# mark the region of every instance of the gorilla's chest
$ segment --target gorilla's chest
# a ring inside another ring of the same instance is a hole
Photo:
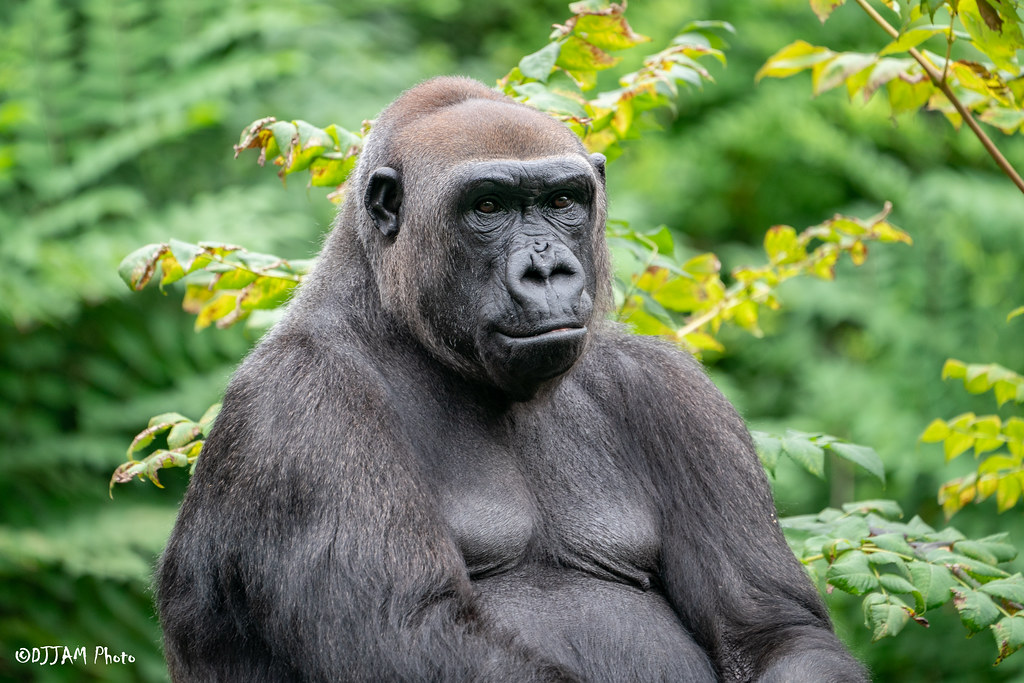
[[[436,472],[443,514],[474,578],[497,574],[531,562],[553,563],[601,577],[646,588],[657,567],[660,544],[658,517],[640,482],[621,466],[614,439],[604,438],[599,425],[586,429],[548,429],[530,422],[512,432],[511,440],[490,438],[483,433],[447,453]]]

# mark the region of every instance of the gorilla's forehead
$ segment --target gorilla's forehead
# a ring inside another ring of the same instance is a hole
[[[595,181],[594,170],[588,159],[579,155],[559,155],[535,159],[493,159],[465,162],[452,168],[452,179],[455,184],[467,188],[483,185],[508,186],[521,188],[525,190],[555,187],[592,186]]]
[[[578,138],[562,123],[540,112],[514,102],[473,99],[432,112],[409,124],[401,134],[403,145],[400,149],[429,150],[430,161],[450,164],[469,159],[476,160],[509,158],[532,159],[572,153],[583,154],[584,150]]]

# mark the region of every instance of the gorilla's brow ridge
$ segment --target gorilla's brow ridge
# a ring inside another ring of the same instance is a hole
[[[561,156],[532,160],[510,160],[502,159],[470,162],[459,166],[457,173],[466,179],[464,185],[467,195],[484,186],[494,186],[498,188],[517,188],[526,185],[538,185],[543,188],[559,188],[582,189],[592,192],[594,188],[594,172],[587,163],[577,157],[569,156]]]

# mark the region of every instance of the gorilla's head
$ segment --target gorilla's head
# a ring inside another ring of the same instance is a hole
[[[466,78],[439,78],[407,91],[380,115],[368,139],[349,201],[359,203],[356,221],[386,311],[403,322],[435,357],[470,377],[489,383],[516,399],[527,399],[546,383],[566,373],[585,350],[591,326],[600,319],[609,297],[608,257],[604,240],[605,207],[603,155],[588,155],[577,137],[559,122]]]

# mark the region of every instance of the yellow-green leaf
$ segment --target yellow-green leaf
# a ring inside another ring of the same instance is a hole
[[[862,72],[873,64],[877,58],[872,54],[851,53],[838,54],[832,59],[823,61],[815,64],[812,70],[812,91],[816,96],[838,86],[851,77]]]
[[[195,323],[195,329],[198,331],[207,327],[216,321],[232,313],[237,308],[237,296],[234,294],[222,293],[211,301],[204,305],[198,314]]]
[[[786,225],[772,226],[766,233],[764,240],[764,248],[771,263],[778,265],[797,262],[807,257],[804,246],[799,242],[795,228]]]
[[[958,432],[953,431],[948,435],[944,441],[944,449],[946,461],[951,461],[972,447],[974,442],[974,437]]]
[[[604,70],[616,65],[620,60],[594,45],[574,35],[567,38],[560,49],[556,65],[568,71],[575,72]]]
[[[818,63],[830,59],[835,53],[827,48],[814,46],[802,40],[798,40],[780,50],[770,57],[757,73],[755,77],[756,82],[765,77],[785,78],[812,67]]]
[[[941,377],[943,380],[952,378],[954,379],[963,378],[966,376],[967,368],[966,364],[961,361],[954,359],[947,359],[943,367]]]
[[[878,54],[883,56],[895,53],[904,52],[919,45],[936,34],[948,31],[950,27],[939,25],[925,25],[914,27],[901,34],[898,39],[892,42],[880,51]]]
[[[714,275],[720,272],[721,267],[721,263],[715,254],[709,252],[690,259],[683,264],[682,268],[685,272],[697,275]]]
[[[1007,511],[1015,505],[1019,499],[1022,493],[1020,479],[1014,475],[999,478],[996,494],[997,500],[997,508],[1000,513]]]
[[[823,24],[833,11],[844,4],[846,0],[810,0],[810,6]]]
[[[945,440],[949,434],[950,430],[946,422],[940,419],[935,419],[929,425],[920,437],[920,440],[927,443],[933,443]]]
[[[890,106],[894,114],[898,114],[915,111],[927,104],[936,88],[927,77],[922,76],[915,80],[911,81],[901,77],[889,79],[886,83]]]
[[[710,335],[706,333],[697,331],[686,334],[683,338],[686,344],[700,351],[704,351],[709,350],[721,352],[726,349],[720,342]]]
[[[576,35],[599,48],[606,50],[618,50],[627,49],[652,40],[648,37],[634,32],[623,15],[613,13],[611,14],[585,14],[577,17],[573,28]]]
[[[273,277],[261,277],[244,288],[239,301],[241,310],[265,309],[276,308],[285,301],[297,285],[297,281],[288,279]]]

